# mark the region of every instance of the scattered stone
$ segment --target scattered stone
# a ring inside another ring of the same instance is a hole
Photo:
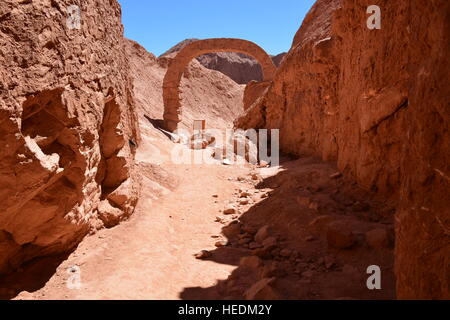
[[[267,162],[263,160],[261,160],[258,166],[260,168],[266,168],[270,166],[271,165]]]
[[[259,175],[255,173],[251,173],[251,176],[252,180],[259,180],[260,178],[260,176]]]
[[[203,250],[193,256],[197,259],[206,259],[212,256],[211,252],[210,252],[207,250]]]
[[[294,261],[297,259],[300,255],[297,251],[293,250],[292,251],[290,257],[291,260]]]
[[[245,232],[247,231],[243,228],[245,227],[242,227],[242,231],[245,233],[240,234],[239,237],[241,239],[245,238],[250,239],[254,238],[253,237],[252,234]]]
[[[367,242],[369,246],[375,249],[385,248],[389,247],[389,243],[390,244],[388,231],[384,228],[379,228],[367,232],[365,236]]]
[[[240,225],[235,223],[234,223],[227,226],[225,226],[222,230],[223,235],[229,239],[234,238],[235,238],[240,234],[241,230]]]
[[[239,240],[238,243],[242,245],[248,244],[252,242],[252,239],[250,238],[243,238]]]
[[[280,300],[281,298],[279,293],[274,289],[272,285],[275,281],[275,278],[264,278],[256,283],[249,289],[245,293],[244,295],[247,300]]]
[[[99,218],[103,223],[106,228],[110,228],[116,226],[120,221],[124,214],[122,210],[118,208],[112,206],[110,202],[108,200],[104,200],[99,203],[98,208],[98,216]]]
[[[247,198],[251,196],[251,193],[247,191],[241,191],[239,196],[241,197],[239,198]]]
[[[194,150],[199,150],[206,149],[208,147],[209,143],[206,139],[197,139],[192,141],[191,140],[190,148]]]
[[[249,244],[249,248],[251,249],[255,249],[262,248],[262,245],[256,242],[252,242]]]
[[[218,240],[215,244],[215,246],[219,248],[219,247],[223,247],[228,245],[228,241],[224,240],[220,240],[219,242]]]
[[[239,265],[242,267],[253,268],[251,269],[256,269],[262,265],[262,261],[259,257],[255,256],[249,256],[241,258],[240,263]]]
[[[243,226],[242,229],[244,232],[252,236],[256,234],[258,230],[256,228],[246,225],[247,226]]]
[[[255,241],[261,243],[267,238],[268,238],[270,234],[270,229],[268,225],[261,227],[258,231],[255,236]]]
[[[352,247],[356,242],[356,238],[352,231],[348,229],[348,227],[345,221],[336,221],[328,224],[327,237],[328,246],[340,249],[348,249]]]
[[[265,248],[271,248],[276,247],[277,243],[277,241],[276,237],[269,237],[265,239],[262,243]]]
[[[285,248],[286,249],[282,249],[280,252],[280,256],[285,257],[290,257],[292,253],[292,250]]]
[[[213,198],[217,198],[220,197],[216,194],[212,195]]]
[[[223,165],[227,165],[227,166],[232,164],[232,163],[229,159],[225,158],[227,159],[223,159],[222,162]]]
[[[225,208],[223,212],[225,215],[229,215],[238,214],[238,210],[234,207],[236,206],[229,204],[231,205],[229,205]]]
[[[239,204],[242,205],[246,205],[250,203],[248,202],[250,202],[248,198],[242,198],[244,199],[240,199]]]
[[[330,179],[337,179],[342,177],[342,173],[338,172],[335,173],[331,175],[330,174]]]
[[[259,257],[263,259],[269,259],[272,257],[271,250],[269,248],[263,247],[265,248],[260,248],[254,249],[251,254]]]
[[[356,202],[347,195],[341,194],[335,194],[330,197],[338,203],[346,207],[350,207]]]

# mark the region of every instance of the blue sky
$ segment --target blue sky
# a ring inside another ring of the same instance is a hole
[[[264,48],[270,54],[277,54],[289,50],[294,36],[304,17],[315,1],[311,0],[206,0],[118,0],[122,6],[123,23],[125,28],[125,36],[138,42],[151,52],[158,56],[182,40],[189,38],[197,38],[201,39],[222,37],[235,38],[240,38],[252,41]]]

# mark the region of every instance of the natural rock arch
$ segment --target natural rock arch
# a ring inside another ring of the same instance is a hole
[[[165,76],[163,84],[164,116],[164,123],[166,128],[170,131],[176,130],[178,124],[181,120],[181,102],[179,86],[184,72],[191,60],[203,54],[221,52],[232,52],[243,53],[253,57],[259,62],[262,68],[265,81],[273,80],[276,71],[276,67],[268,54],[260,47],[254,43],[246,40],[226,38],[199,40],[189,44],[179,51],[177,55],[171,62]]]

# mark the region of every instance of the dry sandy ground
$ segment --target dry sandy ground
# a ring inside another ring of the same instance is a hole
[[[22,289],[30,292],[23,292],[15,299],[243,299],[255,284],[262,279],[273,279],[270,290],[263,289],[256,297],[287,299],[330,299],[351,298],[378,299],[394,298],[394,285],[392,265],[393,251],[391,246],[372,248],[364,241],[365,232],[391,226],[391,221],[386,220],[388,208],[372,199],[370,195],[342,178],[329,178],[337,170],[330,164],[310,158],[295,160],[285,158],[280,167],[260,169],[248,164],[243,166],[206,165],[179,165],[169,162],[170,151],[174,144],[160,132],[141,119],[141,126],[144,140],[137,155],[144,188],[135,213],[130,220],[112,229],[102,230],[88,237],[68,256],[55,260],[44,260],[23,270],[10,279],[12,285],[40,278],[40,283],[29,281]],[[331,248],[324,236],[311,231],[317,229],[316,220],[324,215],[351,225],[356,239],[352,248]],[[240,263],[242,257],[257,256],[258,248],[250,248],[256,231],[265,225],[270,226],[272,236],[277,239],[277,245],[268,256],[262,257],[257,266]],[[371,291],[366,288],[366,267],[373,264],[381,265],[383,272],[383,290]],[[250,204],[239,205],[240,215],[223,215],[223,209],[230,203],[239,203],[241,195],[239,190],[250,192]],[[80,276],[80,288],[70,288],[76,267]],[[206,259],[197,259],[193,256],[206,248],[212,255]],[[239,233],[224,236],[221,232],[239,225]],[[220,240],[228,240],[228,246],[216,248],[215,243]],[[313,202],[305,206],[305,197]],[[288,255],[280,249],[291,250]],[[257,181],[251,176],[258,174]]]

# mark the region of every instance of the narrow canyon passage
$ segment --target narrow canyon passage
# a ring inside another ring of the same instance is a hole
[[[41,1],[1,0],[0,13],[0,299],[244,299],[248,300],[397,299],[450,299],[450,127],[449,88],[450,0],[411,1],[327,0],[291,1],[275,6],[234,6],[227,3],[160,3],[115,0]],[[177,150],[201,156],[208,161],[187,163]],[[240,165],[233,163],[236,158],[247,161]]]
[[[313,158],[295,159],[284,157],[279,167],[260,168],[250,164],[225,166],[220,162],[210,165],[177,165],[166,160],[171,142],[167,139],[157,145],[162,149],[155,152],[154,135],[149,124],[142,121],[143,141],[136,156],[143,187],[142,193],[135,213],[130,220],[112,229],[104,229],[86,238],[68,258],[57,267],[56,271],[42,288],[31,293],[24,292],[15,299],[284,299],[394,298],[392,234],[389,207],[372,200],[370,196],[350,182],[335,174],[336,170],[332,165]],[[366,268],[374,263],[382,268],[382,290],[369,290],[366,285]],[[78,269],[80,287],[70,287],[73,268]],[[239,212],[229,212],[230,203],[237,208]],[[333,223],[332,233],[324,231]]]

